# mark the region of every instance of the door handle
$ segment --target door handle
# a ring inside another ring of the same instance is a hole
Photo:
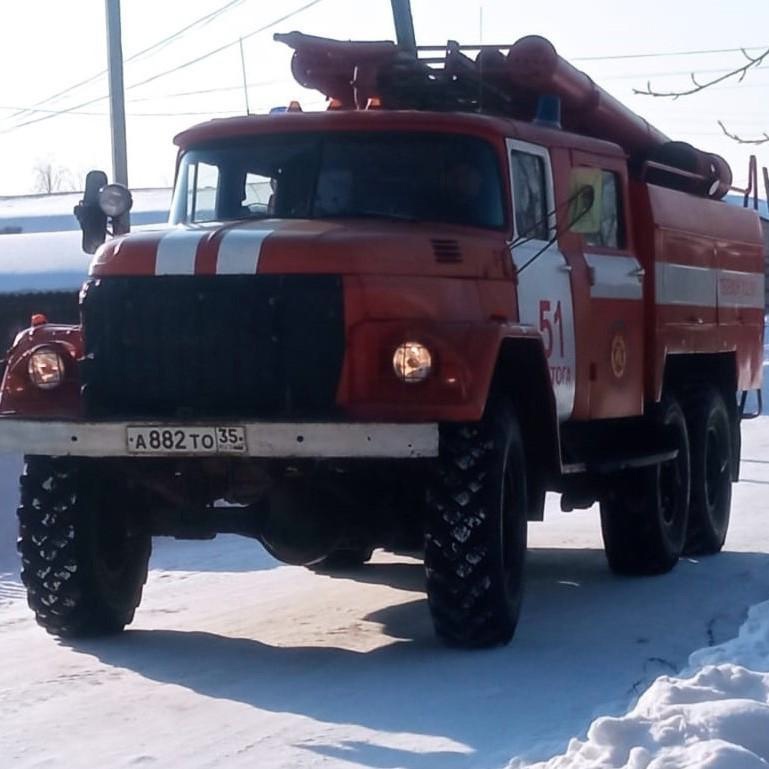
[[[640,267],[630,271],[627,275],[640,278],[643,278],[646,273],[644,267]]]

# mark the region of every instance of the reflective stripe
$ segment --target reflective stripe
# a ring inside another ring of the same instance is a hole
[[[160,240],[157,247],[155,275],[191,275],[195,273],[195,262],[198,245],[207,232],[199,230],[178,229],[165,234]]]
[[[763,309],[765,305],[765,298],[764,275],[757,273],[750,273],[727,270],[720,270],[718,280],[718,303],[720,307],[737,308],[748,308]]]
[[[656,266],[656,304],[661,305],[738,308],[764,309],[765,302],[763,274],[729,270],[717,270],[713,268],[658,262]]]
[[[640,300],[643,296],[643,273],[640,263],[635,257],[585,253],[585,259],[591,271],[591,283],[590,292],[591,298]]]
[[[716,307],[717,297],[717,270],[706,267],[699,267],[661,262],[657,262],[656,267],[655,288],[657,304],[708,307]]]
[[[216,274],[255,274],[258,268],[262,246],[265,240],[275,230],[271,229],[258,230],[242,229],[234,229],[227,232],[220,242],[217,258]]]

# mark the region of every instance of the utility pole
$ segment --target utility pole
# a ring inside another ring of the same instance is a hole
[[[128,187],[125,105],[124,94],[123,61],[120,4],[120,0],[105,0],[106,8],[110,106],[113,171],[113,180]]]

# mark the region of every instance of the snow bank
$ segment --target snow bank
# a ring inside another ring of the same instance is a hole
[[[691,655],[688,668],[678,677],[662,676],[642,695],[633,709],[623,717],[600,717],[589,728],[586,741],[572,739],[565,754],[531,766],[543,769],[675,769],[750,769],[767,766],[769,762],[769,601],[752,608],[737,638],[720,645],[700,650]],[[510,769],[521,766],[521,762],[512,762]]]

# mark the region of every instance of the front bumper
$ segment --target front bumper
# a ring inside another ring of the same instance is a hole
[[[238,456],[261,458],[428,458],[438,456],[438,423],[402,424],[355,423],[305,423],[239,422],[246,430],[246,451]],[[0,418],[0,452],[33,455],[98,457],[137,457],[127,449],[127,426],[165,427],[190,426],[163,422],[136,421],[126,422],[81,422]],[[165,454],[161,451],[152,455],[180,457],[179,453]],[[180,456],[213,456],[189,453]]]

